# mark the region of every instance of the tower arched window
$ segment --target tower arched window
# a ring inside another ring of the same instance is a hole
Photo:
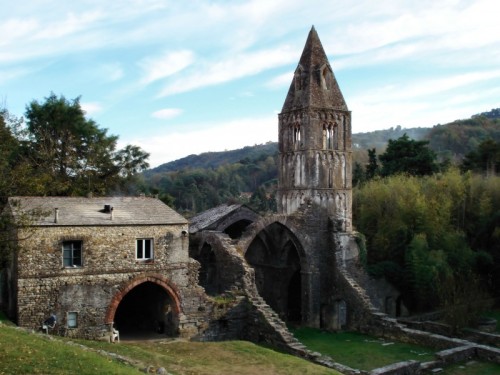
[[[299,67],[296,71],[294,75],[294,80],[295,90],[297,91],[302,90],[302,69]]]
[[[334,125],[330,124],[324,124],[323,127],[323,148],[326,149],[334,149],[334,140],[335,132]]]
[[[294,143],[296,144],[300,144],[301,139],[300,124],[295,124],[294,127]]]
[[[328,90],[328,83],[330,80],[330,76],[331,74],[329,69],[327,65],[324,65],[320,70],[320,79],[321,87],[326,90]]]
[[[337,123],[335,123],[331,125],[332,133],[331,140],[332,138],[332,149],[338,149],[338,141],[339,137],[338,132],[338,127]]]

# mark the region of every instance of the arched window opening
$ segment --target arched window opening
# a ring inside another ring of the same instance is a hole
[[[320,71],[320,80],[321,86],[324,90],[328,90],[328,84],[330,80],[330,74],[331,74],[329,69],[327,66],[323,66]]]
[[[326,149],[335,149],[335,147],[336,125],[330,124],[324,124],[323,127],[323,148]]]
[[[217,266],[216,257],[214,252],[212,248],[209,244],[205,243],[202,248],[199,255],[196,259],[200,263],[199,278],[199,283],[205,290],[208,295],[216,295],[219,293],[218,282]]]
[[[302,90],[302,72],[300,68],[298,68],[295,73],[294,78],[295,90],[298,91]]]
[[[296,144],[300,144],[301,138],[300,126],[299,124],[295,124],[294,129],[294,143]]]

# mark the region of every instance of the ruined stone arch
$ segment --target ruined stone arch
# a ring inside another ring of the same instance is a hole
[[[303,279],[303,272],[307,273],[309,268],[308,258],[301,241],[295,233],[297,233],[281,215],[276,215],[271,218],[266,218],[255,224],[247,235],[240,243],[240,247],[247,261],[254,269],[257,289],[266,302],[286,321],[302,322],[305,307],[302,295],[307,283]]]
[[[173,302],[172,306],[175,314],[180,315],[182,311],[180,294],[176,286],[163,276],[156,274],[150,275],[141,275],[127,282],[112,298],[107,310],[104,323],[109,324],[113,323],[118,306],[124,297],[133,289],[137,286],[146,282],[150,282],[159,286],[169,295]]]

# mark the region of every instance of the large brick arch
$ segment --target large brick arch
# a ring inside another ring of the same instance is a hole
[[[151,275],[142,275],[135,278],[126,283],[112,298],[107,310],[105,318],[105,323],[108,324],[113,323],[116,311],[120,303],[126,294],[134,288],[139,285],[146,282],[151,282],[163,288],[174,302],[172,307],[175,314],[178,315],[181,313],[181,305],[180,294],[177,287],[164,276],[157,274]]]

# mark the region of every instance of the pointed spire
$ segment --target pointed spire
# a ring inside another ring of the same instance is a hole
[[[325,52],[315,28],[313,25],[310,31],[297,67],[284,104],[282,110],[283,113],[293,110],[308,107],[313,107],[343,110],[347,111],[348,109],[332,70]]]

